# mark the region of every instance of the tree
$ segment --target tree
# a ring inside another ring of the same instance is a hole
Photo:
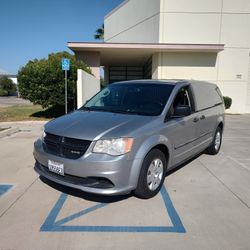
[[[95,34],[94,37],[96,40],[103,40],[104,38],[104,25],[103,23],[102,27],[97,29]]]
[[[0,96],[8,96],[15,92],[16,90],[16,86],[11,79],[10,79],[6,76],[0,76]]]
[[[67,52],[61,52],[49,54],[47,59],[43,59],[39,60],[37,59],[30,61],[23,67],[19,70],[17,78],[18,78],[18,84],[20,95],[24,98],[29,100],[33,103],[42,105],[43,108],[54,106],[61,106],[65,105],[65,89],[64,72],[62,71],[61,62],[62,58],[66,58],[70,59],[70,69],[68,72],[68,103],[71,110],[73,110],[76,91],[77,69],[82,69],[91,74],[91,72],[84,62],[76,60],[75,56],[72,55]]]

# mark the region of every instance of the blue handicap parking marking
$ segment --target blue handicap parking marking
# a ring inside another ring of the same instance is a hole
[[[109,205],[111,203],[99,203],[91,207],[70,215],[57,221],[57,218],[66,200],[68,195],[64,193],[62,193],[54,206],[47,217],[40,229],[40,231],[45,232],[165,232],[184,233],[186,232],[184,227],[179,216],[174,207],[167,191],[165,187],[163,186],[160,192],[166,209],[166,214],[163,214],[163,216],[169,216],[173,226],[101,226],[97,226],[73,225],[64,225],[68,222],[102,208]]]
[[[10,190],[13,186],[14,185],[6,184],[0,184],[0,198],[2,196]]]

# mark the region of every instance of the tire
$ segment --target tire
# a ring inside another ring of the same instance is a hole
[[[144,159],[141,169],[140,174],[138,181],[137,187],[134,191],[135,195],[140,198],[147,199],[154,197],[160,190],[163,184],[165,177],[167,166],[166,158],[164,154],[158,149],[153,149],[148,153]]]
[[[217,127],[213,140],[210,146],[206,149],[206,153],[212,155],[217,155],[220,150],[222,139],[222,129],[219,127]]]

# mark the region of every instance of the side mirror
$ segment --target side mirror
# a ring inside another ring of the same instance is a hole
[[[176,106],[174,110],[174,115],[172,116],[177,117],[182,117],[187,116],[191,114],[191,110],[190,106],[184,105],[180,105]]]

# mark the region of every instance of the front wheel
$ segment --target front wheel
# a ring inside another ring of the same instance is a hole
[[[157,194],[161,188],[163,184],[166,172],[167,163],[166,162],[166,158],[164,154],[158,149],[153,149],[148,153],[143,162],[138,182],[137,187],[134,191],[135,195],[141,198],[146,199],[151,198]]]
[[[219,126],[216,130],[213,140],[211,144],[207,149],[206,152],[211,155],[216,155],[219,151],[221,146],[222,138],[222,130]]]

